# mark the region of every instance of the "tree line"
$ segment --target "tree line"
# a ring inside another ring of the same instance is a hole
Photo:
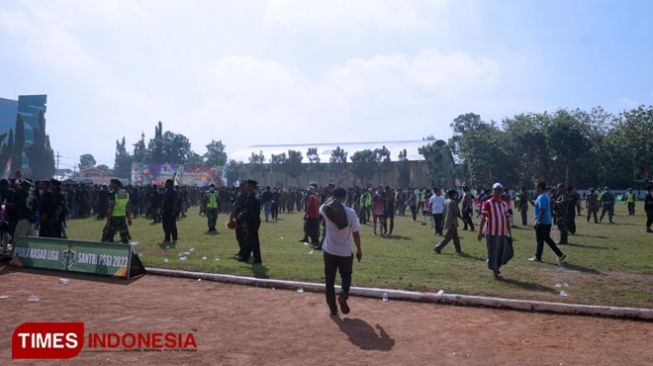
[[[46,123],[43,110],[38,114],[38,125],[31,130],[32,138],[32,143],[26,146],[25,125],[23,117],[19,114],[17,115],[15,128],[11,129],[6,133],[0,135],[0,162],[2,162],[2,170],[9,166],[8,162],[11,161],[11,165],[10,174],[22,170],[24,165],[28,168],[24,175],[36,180],[41,180],[50,179],[55,173],[55,163],[54,152],[51,146],[49,136],[46,132]]]
[[[453,136],[446,141],[430,136],[423,139],[424,145],[417,150],[424,159],[421,165],[431,185],[443,187],[465,184],[475,187],[486,187],[496,180],[515,189],[522,186],[531,187],[535,181],[562,182],[580,187],[593,187],[606,185],[617,188],[641,186],[650,179],[649,170],[653,165],[653,106],[642,106],[613,115],[599,106],[588,111],[577,109],[562,109],[552,112],[518,114],[498,122],[485,120],[475,113],[461,114],[452,121]],[[349,152],[338,146],[332,150],[328,161],[321,161],[317,148],[313,147],[304,152],[290,149],[286,152],[265,156],[263,152],[253,152],[246,162],[227,159],[224,143],[220,140],[209,143],[205,154],[199,155],[192,150],[189,139],[181,134],[163,130],[161,121],[155,127],[154,137],[146,141],[144,133],[134,145],[131,155],[127,150],[124,137],[116,142],[114,174],[122,178],[129,178],[132,161],[151,163],[202,164],[224,167],[227,180],[232,183],[243,176],[247,170],[255,173],[278,172],[295,179],[305,172],[318,171],[330,171],[334,180],[341,180],[347,170],[363,184],[371,182],[374,177],[387,184],[405,187],[412,186],[406,149],[399,152],[397,161],[392,161],[390,151],[385,147]],[[396,169],[397,182],[385,182],[385,177],[393,176]]]

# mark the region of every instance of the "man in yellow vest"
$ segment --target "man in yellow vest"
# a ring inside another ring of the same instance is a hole
[[[632,188],[628,188],[628,189],[625,195],[625,199],[627,204],[629,216],[634,216],[635,214],[635,197],[632,191]]]
[[[205,196],[205,204],[208,222],[208,233],[217,233],[216,224],[218,216],[218,195],[215,189],[214,184],[211,184]]]
[[[132,214],[131,210],[130,197],[129,193],[122,189],[122,182],[118,179],[112,179],[110,182],[109,205],[106,222],[101,239],[104,242],[113,242],[116,231],[119,233],[122,243],[128,243],[131,238],[129,233],[128,226],[132,224]]]

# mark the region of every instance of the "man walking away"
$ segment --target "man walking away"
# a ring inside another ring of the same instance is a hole
[[[574,235],[576,234],[576,218],[577,212],[580,212],[580,196],[577,192],[575,187],[569,186],[567,194],[568,200],[567,227],[569,234]]]
[[[550,234],[552,223],[551,206],[549,194],[546,189],[546,183],[542,181],[536,185],[537,198],[535,204],[534,215],[535,221],[536,243],[537,243],[535,256],[528,260],[532,262],[542,262],[543,246],[545,242],[553,251],[557,255],[559,265],[562,265],[567,256],[563,253],[552,239],[551,240]]]
[[[441,195],[441,192],[439,188],[433,188],[433,192],[434,194],[430,197],[429,202],[434,223],[435,231],[435,235],[443,235],[443,228],[444,206],[444,199]]]
[[[458,225],[457,218],[461,216],[456,199],[457,192],[452,189],[447,192],[448,199],[445,201],[444,208],[444,227],[447,231],[446,235],[440,243],[433,249],[436,253],[440,254],[443,248],[453,239],[456,254],[462,254],[460,243],[460,239],[457,231]]]
[[[341,281],[341,291],[338,298],[340,310],[347,315],[350,311],[347,301],[351,284],[353,268],[352,239],[356,246],[356,258],[360,262],[362,257],[359,220],[354,210],[344,205],[347,194],[345,189],[337,188],[333,193],[333,197],[325,202],[320,208],[320,213],[325,220],[326,234],[322,249],[325,269],[325,280],[326,284],[325,291],[326,300],[332,316],[338,316],[338,309],[336,305],[335,292],[334,288],[336,272],[340,271]]]

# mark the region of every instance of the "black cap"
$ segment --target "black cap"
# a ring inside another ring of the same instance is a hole
[[[115,178],[114,178],[110,180],[110,183],[115,184],[119,186],[121,185],[121,181],[119,179]]]
[[[254,180],[250,179],[246,179],[245,182],[246,184],[251,185],[255,187],[258,185],[258,182]]]
[[[54,186],[60,186],[61,184],[62,183],[58,180],[53,178],[53,179],[50,180],[50,183]]]

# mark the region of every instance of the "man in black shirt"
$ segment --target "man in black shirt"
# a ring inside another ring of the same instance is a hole
[[[164,242],[166,243],[171,241],[176,242],[178,238],[177,233],[176,221],[178,210],[178,197],[177,193],[174,189],[174,183],[172,179],[167,179],[165,185],[165,190],[163,196],[162,208],[161,212],[162,218],[162,224],[164,232]]]

